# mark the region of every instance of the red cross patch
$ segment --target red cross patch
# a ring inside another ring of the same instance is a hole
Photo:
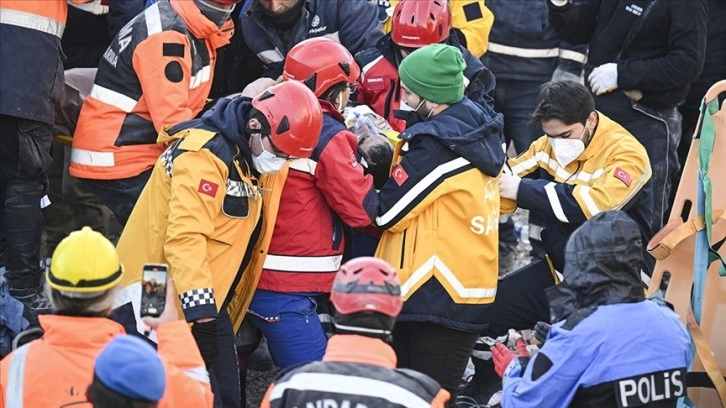
[[[396,183],[400,186],[407,180],[409,176],[408,175],[402,165],[398,164],[396,164],[392,172],[392,176]]]
[[[622,169],[618,167],[614,170],[613,176],[621,181],[629,188],[632,182],[632,178],[627,172]]]
[[[218,184],[212,182],[201,178],[200,183],[198,188],[198,192],[212,197],[215,197],[218,189]]]

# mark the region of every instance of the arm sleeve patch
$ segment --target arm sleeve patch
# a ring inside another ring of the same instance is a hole
[[[539,352],[534,358],[532,363],[533,367],[531,374],[532,381],[535,381],[547,372],[553,365],[552,361],[548,358],[546,354]]]
[[[183,44],[175,43],[163,43],[163,56],[168,57],[179,57],[183,58],[185,52]]]
[[[183,78],[183,70],[181,64],[177,61],[172,61],[167,64],[164,71],[166,77],[170,82],[177,83],[181,82]]]
[[[467,21],[471,21],[483,18],[483,15],[481,9],[480,3],[478,1],[466,5],[462,7]]]

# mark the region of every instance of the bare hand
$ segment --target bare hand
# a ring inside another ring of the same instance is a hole
[[[516,201],[519,185],[521,181],[521,178],[511,175],[505,173],[501,175],[498,182],[500,190],[500,197]]]

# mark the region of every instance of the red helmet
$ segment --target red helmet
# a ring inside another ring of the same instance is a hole
[[[285,60],[283,75],[283,80],[296,80],[304,83],[313,90],[316,96],[320,97],[332,86],[342,82],[353,83],[357,80],[360,74],[360,68],[348,50],[339,43],[329,38],[318,37],[305,40],[294,46],[288,53]]]
[[[402,308],[402,303],[400,285],[395,269],[385,261],[371,257],[361,257],[352,260],[343,265],[337,273],[332,288],[330,299],[337,311],[341,314],[346,315],[361,312],[377,312],[395,318],[400,312]]]
[[[401,0],[396,6],[393,13],[392,28],[391,34],[393,42],[399,46],[410,48],[420,48],[432,44],[439,43],[448,38],[451,27],[451,14],[446,0]]]
[[[274,146],[288,155],[299,158],[309,158],[318,141],[322,128],[322,110],[319,102],[315,95],[304,85],[298,82],[291,81],[272,86],[252,100],[252,106],[264,115],[270,126],[270,137]]]

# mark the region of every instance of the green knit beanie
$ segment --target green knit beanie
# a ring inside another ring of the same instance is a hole
[[[452,104],[461,101],[464,96],[464,77],[463,72],[466,66],[461,52],[458,48],[444,44],[433,44],[415,50],[402,61],[399,67],[399,76],[401,81],[414,93],[420,97],[435,103],[446,104]]]

